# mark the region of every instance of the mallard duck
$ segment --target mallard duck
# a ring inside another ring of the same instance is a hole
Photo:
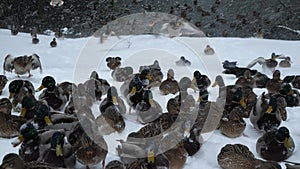
[[[10,93],[9,98],[10,100],[12,97],[13,110],[18,112],[22,110],[18,107],[19,102],[20,104],[24,96],[28,96],[32,98],[34,100],[36,100],[34,96],[35,94],[34,86],[33,85],[30,81],[24,80],[13,80],[9,85],[9,93]]]
[[[108,68],[112,70],[114,70],[121,65],[121,60],[123,60],[119,57],[108,57],[106,58],[107,66]]]
[[[11,101],[7,98],[1,98],[0,101],[0,112],[6,114],[11,115],[12,105]]]
[[[257,99],[257,100],[256,104],[253,109],[253,110],[250,115],[250,120],[255,129],[269,131],[274,129],[278,127],[284,118],[285,120],[284,115],[286,112],[284,107],[286,104],[284,98],[277,98],[273,96],[270,97],[270,99],[267,99],[264,93]]]
[[[256,88],[265,88],[267,83],[270,79],[268,76],[260,72],[258,72],[253,76],[253,80],[254,79],[256,84]]]
[[[40,156],[39,149],[39,134],[36,127],[31,123],[24,123],[20,128],[20,133],[17,139],[18,140],[13,141],[12,144],[14,148],[20,144],[21,144],[21,146],[19,150],[19,154],[21,157],[25,162],[36,161],[39,157]]]
[[[87,92],[97,100],[101,101],[101,96],[107,94],[108,88],[109,90],[110,85],[107,80],[99,78],[99,76],[97,72],[95,71],[93,71],[90,76],[90,79],[85,82],[84,83],[85,88]]]
[[[37,54],[33,54],[29,56],[25,55],[24,56],[14,57],[12,55],[8,54],[5,58],[3,65],[4,72],[5,74],[5,71],[11,72],[14,70],[18,77],[21,75],[28,73],[30,75],[27,77],[31,77],[33,75],[29,72],[32,70],[36,70],[34,69],[40,68],[40,72],[42,73],[42,67],[41,63],[40,58]]]
[[[266,84],[266,87],[268,91],[268,93],[279,93],[280,87],[282,83],[281,77],[280,79],[281,74],[279,70],[275,70],[277,71],[274,71],[273,76],[273,78],[269,80]]]
[[[235,68],[237,67],[237,61],[230,61],[226,60],[223,62],[222,63],[224,69]]]
[[[50,146],[44,153],[41,161],[47,163],[47,164],[51,164],[57,167],[61,167],[65,168],[66,166],[65,162],[64,161],[64,151],[63,153],[64,148],[64,144],[65,144],[64,140],[65,134],[59,131],[57,131],[52,135],[51,139]]]
[[[209,78],[205,75],[202,75],[197,69],[193,74],[193,78],[191,86],[192,90],[193,89],[195,90],[193,91],[206,89],[210,86],[211,82]]]
[[[269,168],[270,169],[281,169],[281,166],[275,162],[262,161],[262,160],[256,158],[246,145],[238,144],[226,144],[221,150],[217,157],[218,164],[219,164],[221,168],[226,169],[241,169],[239,168],[248,169],[261,168],[261,169],[265,168],[265,169]]]
[[[279,129],[276,129],[266,133],[256,141],[256,150],[259,155],[263,158],[267,160],[278,161],[282,161],[290,157],[295,149],[295,145],[293,139],[290,135],[288,128],[284,127],[280,127]]]
[[[195,107],[195,100],[193,96],[187,93],[189,92],[187,90],[190,86],[191,88],[192,81],[187,77],[183,77],[179,82],[179,89],[180,87],[179,95],[174,98],[178,101],[178,102],[180,106],[180,111],[183,112],[188,112]]]
[[[262,57],[257,57],[259,58],[255,59],[248,64],[247,67],[247,68],[251,68],[252,67],[257,63],[258,63],[262,66],[264,70],[271,70],[273,72],[275,71],[275,67],[279,64],[278,63],[276,60],[277,58],[281,56],[282,55],[277,55],[274,53],[272,53],[270,59],[266,59]]]
[[[162,109],[158,102],[157,102],[153,99],[153,95],[151,91],[152,90],[146,90],[143,94],[142,101],[141,101],[136,105],[135,109],[138,117],[136,118],[142,123],[148,123],[153,121],[158,118],[158,116],[162,113]]]
[[[206,45],[205,49],[204,50],[204,54],[209,55],[214,55],[215,53],[214,49],[211,47],[209,46],[211,45]]]
[[[121,115],[126,113],[126,107],[122,98],[118,96],[118,94],[117,89],[113,86],[112,86],[108,89],[107,96],[100,104],[100,112],[105,112],[106,109],[111,106],[116,106],[116,107]]]
[[[300,93],[296,90],[292,89],[292,86],[288,83],[290,83],[290,81],[286,82],[286,78],[285,78],[282,83],[280,87],[279,93],[285,98],[286,102],[288,107],[299,106],[300,104]]]
[[[8,81],[7,77],[4,75],[0,75],[0,95],[2,95],[2,92],[4,88]]]
[[[107,144],[102,136],[98,135],[92,140],[88,137],[83,137],[82,145],[76,150],[74,154],[78,162],[86,166],[86,169],[89,169],[89,166],[94,166],[98,164],[102,161],[102,168],[106,167],[105,166],[105,160],[108,153],[108,148]]]
[[[29,120],[33,119],[36,114],[38,109],[40,105],[44,104],[48,104],[44,102],[46,101],[37,101],[30,96],[24,96],[21,102],[22,106],[22,110],[21,111],[20,116],[26,118],[28,120]]]
[[[292,64],[291,58],[288,56],[283,58],[285,59],[279,62],[279,67],[287,68],[291,67],[291,62]]]
[[[235,83],[236,86],[239,87],[243,87],[248,86],[246,87],[254,88],[256,85],[255,79],[251,77],[251,74],[249,70],[247,70],[245,71],[243,76],[238,78]]]
[[[109,162],[105,167],[105,169],[124,169],[124,167],[125,167],[123,163],[117,160],[113,160]]]
[[[139,71],[141,74],[144,69],[149,70],[151,77],[149,80],[149,85],[155,87],[160,85],[162,81],[163,77],[163,73],[161,72],[161,68],[159,64],[158,60],[155,60],[153,64],[152,65],[140,66]]]
[[[169,168],[183,168],[186,162],[188,154],[184,147],[185,146],[181,143],[179,143],[174,147],[163,153],[165,155],[169,162]]]
[[[171,114],[178,114],[180,111],[180,105],[177,99],[173,98],[172,98],[168,100],[167,105],[167,112]]]
[[[179,87],[178,83],[174,78],[174,73],[173,69],[169,69],[167,73],[167,79],[163,81],[162,82],[159,87],[159,89],[161,93],[161,94],[166,95],[170,94],[170,93],[174,94],[178,92],[179,91]]]
[[[219,129],[223,135],[224,135],[231,138],[235,138],[241,136],[243,132],[246,127],[246,123],[243,119],[244,116],[245,118],[245,114],[246,114],[244,110],[241,106],[237,106],[233,108],[227,117],[223,117],[220,122]]]
[[[238,78],[242,76],[243,76],[245,71],[250,71],[250,73],[252,76],[258,72],[257,70],[253,69],[246,68],[242,67],[228,67],[221,73],[226,74],[232,74],[236,76],[236,78]]]
[[[54,166],[50,164],[46,164],[41,162],[35,161],[30,162],[26,162],[17,154],[13,153],[9,153],[5,155],[0,166],[1,169],[12,169],[10,168],[17,169],[62,169],[62,168]]]
[[[188,60],[186,60],[184,56],[181,56],[179,60],[175,62],[177,66],[190,66],[191,64],[192,63]]]
[[[57,45],[56,38],[52,38],[54,39],[50,42],[50,46],[52,47],[56,47]]]
[[[11,35],[12,35],[16,36],[19,32],[19,26],[17,26],[13,24],[11,27]]]
[[[42,90],[44,91],[39,95],[39,99],[43,99],[46,100],[49,106],[50,107],[55,110],[63,110],[67,102],[67,96],[64,96],[63,94],[63,90],[59,87],[56,84],[56,83],[55,79],[51,76],[46,76],[42,79],[42,83],[36,91],[38,92]],[[45,89],[45,90],[42,89],[46,88]]]
[[[53,125],[51,118],[51,115],[49,106],[45,104],[41,104],[38,108],[35,114],[33,122],[37,125],[38,129],[42,129],[46,126],[50,126]]]
[[[39,43],[39,39],[37,38],[37,34],[33,34],[35,35],[32,35],[32,43],[34,44],[38,44]]]
[[[124,82],[126,80],[130,78],[130,77],[133,73],[133,68],[129,66],[127,66],[122,68],[118,67],[114,70],[112,71],[111,75],[113,79],[119,82]]]
[[[5,138],[10,138],[15,137],[19,135],[19,130],[23,123],[24,124],[26,121],[27,120],[19,116],[11,115],[11,111],[12,107],[10,101],[7,99],[1,99],[0,104],[1,102],[0,120],[0,137]],[[6,107],[1,107],[4,106]]]
[[[63,90],[63,95],[65,95],[65,97],[66,95],[68,102],[73,93],[73,89],[74,91],[77,87],[77,85],[71,82],[66,81],[62,82],[56,85]]]

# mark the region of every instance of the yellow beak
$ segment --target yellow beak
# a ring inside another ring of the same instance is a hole
[[[15,95],[12,93],[10,93],[9,98],[10,99]]]
[[[153,80],[152,79],[152,77],[150,73],[148,73],[147,76],[146,76],[149,81]]]
[[[63,152],[62,148],[60,144],[59,144],[57,145],[56,146],[56,155],[57,157],[62,156],[63,156]]]
[[[217,81],[215,81],[212,85],[212,87],[214,87],[218,85]]]
[[[37,89],[36,88],[36,92],[38,92],[42,90],[43,88],[44,90],[44,86],[43,85],[39,85],[41,86]]]
[[[290,95],[294,95],[294,91],[292,90],[290,90],[288,94]]]
[[[150,99],[149,102],[151,106],[154,106],[155,104],[154,100],[152,99]]]
[[[23,109],[22,107],[21,114],[20,112],[21,117],[25,117],[26,113],[26,111],[27,111],[25,107]]]
[[[18,137],[18,140],[21,142],[25,141],[24,140],[24,138],[22,134],[21,133]]]
[[[133,87],[130,92],[131,95],[134,95],[136,92],[136,87]]]
[[[114,105],[118,105],[117,97],[115,96],[113,96],[112,99],[112,101]]]
[[[245,99],[243,97],[240,101],[240,105],[245,109],[247,106],[245,102]]]
[[[269,106],[266,112],[267,113],[271,113],[273,110],[272,106]]]
[[[50,116],[45,116],[44,119],[47,125],[49,126],[53,125],[49,117]]]
[[[197,102],[201,103],[199,102],[203,101],[202,97],[199,97],[197,101]]]
[[[149,151],[148,152],[148,158],[147,159],[148,163],[154,163],[155,159],[154,160],[155,157],[154,152],[155,151],[151,150]]]
[[[290,136],[288,139],[287,137],[284,141],[284,145],[288,148],[292,148],[293,146]]]

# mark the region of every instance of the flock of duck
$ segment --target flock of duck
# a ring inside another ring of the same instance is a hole
[[[140,66],[139,73],[134,73],[132,66],[121,67],[122,57],[106,57],[107,66],[111,71],[112,80],[123,83],[119,89],[100,77],[96,71],[92,72],[88,80],[78,85],[68,81],[57,83],[54,76],[44,76],[36,90],[30,80],[15,79],[10,82],[8,86],[10,96],[0,99],[0,138],[16,138],[11,145],[15,147],[20,145],[19,154],[8,153],[3,159],[0,169],[49,168],[74,168],[77,161],[88,168],[98,164],[107,169],[114,168],[127,169],[150,168],[169,168],[174,169],[183,168],[188,157],[194,155],[200,150],[203,143],[202,134],[218,130],[226,137],[235,138],[243,135],[246,125],[245,118],[249,118],[254,128],[263,132],[262,136],[257,139],[256,151],[265,161],[256,158],[246,145],[238,144],[228,144],[221,149],[217,157],[218,164],[225,169],[232,169],[281,168],[277,162],[283,161],[292,155],[296,147],[288,128],[279,124],[287,119],[288,114],[286,107],[300,106],[300,75],[281,77],[280,71],[275,69],[278,64],[277,59],[282,59],[287,63],[280,63],[279,66],[288,67],[287,62],[291,63],[290,58],[272,53],[271,59],[259,58],[254,60],[246,67],[238,67],[237,62],[223,61],[224,73],[235,74],[237,79],[234,85],[225,85],[222,75],[216,76],[213,84],[208,77],[197,70],[193,72],[192,79],[186,76],[176,81],[175,77],[176,69],[168,69],[165,80],[158,59],[151,65]],[[108,146],[103,136],[115,132],[122,133],[126,126],[126,114],[135,114],[137,123],[143,124],[143,127],[129,134],[126,140],[119,140],[120,144],[115,148],[120,159],[105,164],[105,160],[108,153]],[[13,57],[9,54],[5,59],[3,67],[5,71],[14,71],[19,76],[28,72],[30,77],[30,70],[39,68],[43,70],[37,53],[30,56]],[[162,97],[170,94],[175,96],[168,100],[166,106],[167,112],[163,112],[161,104],[154,99],[152,88],[158,88]],[[262,64],[264,69],[269,69],[274,73],[272,78],[251,68],[257,63]],[[219,86],[219,95],[215,101],[209,101],[208,87]],[[190,66],[191,62],[183,56],[176,62],[176,66]],[[5,75],[0,75],[0,88],[1,94],[8,81]],[[99,107],[100,115],[96,118],[91,107],[97,102],[100,102]],[[258,96],[254,93],[253,88],[266,88],[267,92]],[[213,49],[208,45],[205,50],[207,55],[215,54]],[[189,88],[198,93],[199,97],[195,99]],[[21,113],[14,116],[11,111]],[[298,166],[287,164],[288,168]],[[37,99],[36,92],[41,92]]]

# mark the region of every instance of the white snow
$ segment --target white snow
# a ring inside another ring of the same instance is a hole
[[[0,29],[0,54],[2,57],[2,65],[6,55],[10,54],[14,56],[28,55],[35,53],[39,55],[43,66],[43,72],[41,75],[38,70],[32,71],[33,76],[28,79],[26,74],[20,78],[30,80],[36,88],[40,85],[42,78],[47,75],[52,75],[58,83],[65,81],[73,81],[77,84],[82,83],[89,78],[91,71],[96,70],[100,77],[108,80],[110,84],[118,88],[123,83],[115,82],[111,76],[111,71],[107,68],[105,60],[107,56],[120,56],[122,59],[122,66],[126,66],[130,65],[134,68],[134,72],[138,71],[140,65],[147,65],[152,64],[154,60],[158,60],[164,74],[164,79],[169,68],[173,68],[177,80],[184,76],[192,78],[193,72],[196,69],[207,75],[214,81],[215,76],[222,73],[222,67],[221,63],[226,59],[230,61],[238,61],[238,66],[245,66],[252,60],[260,56],[265,57],[269,57],[272,52],[291,56],[293,62],[291,68],[277,68],[282,72],[282,76],[296,74],[300,74],[300,64],[299,53],[300,45],[299,41],[270,40],[250,38],[187,38],[183,37],[170,39],[170,38],[163,36],[156,37],[151,35],[146,35],[121,37],[120,40],[114,37],[110,37],[101,45],[99,38],[85,38],[57,40],[58,46],[52,49],[49,44],[53,36],[38,35],[40,42],[35,45],[31,43],[31,38],[30,34],[20,33],[16,36],[12,36],[9,30]],[[223,146],[229,143],[241,143],[249,147],[256,157],[259,157],[255,150],[255,145],[256,141],[263,133],[256,131],[251,125],[250,120],[246,119],[247,125],[243,136],[233,139],[225,137],[218,131],[205,135],[205,141],[198,153],[192,157],[188,158],[185,168],[191,169],[206,168],[215,169],[220,168],[217,163],[217,156]],[[288,120],[280,124],[288,127],[296,145],[295,153],[287,160],[298,162],[300,155],[298,145],[300,138],[300,134],[298,129],[300,116],[300,107],[287,108],[288,114]],[[122,134],[113,133],[105,138],[109,146],[109,152],[106,163],[113,159],[118,158],[115,154],[115,149],[118,144],[116,140],[125,139],[128,133],[138,130],[142,125],[131,120],[127,120],[125,129]],[[18,147],[13,148],[11,142],[15,139],[4,139],[0,138],[0,161],[6,153],[13,152],[18,153]],[[153,91],[154,97],[163,107],[164,113],[166,110],[166,103],[168,99],[174,97],[174,95],[161,96],[158,89],[154,87]],[[183,55],[193,63],[190,67],[179,67],[174,63]],[[217,54],[210,56],[204,55],[203,50],[208,43],[214,49]],[[236,79],[234,75],[223,75],[226,85],[233,84]],[[214,101],[218,94],[218,88],[210,88],[209,89],[210,94],[209,99]],[[19,78],[13,73],[6,72],[6,76],[11,81]],[[99,102],[93,106],[94,115],[99,115]],[[1,97],[9,97],[8,84],[7,84]],[[199,95],[192,90],[189,90],[196,100]],[[259,95],[266,90],[260,89],[255,89],[255,92]],[[262,71],[261,65],[255,65],[254,68]],[[272,73],[266,72],[270,77]],[[281,167],[285,168],[283,162]],[[36,92],[36,97],[40,94]]]

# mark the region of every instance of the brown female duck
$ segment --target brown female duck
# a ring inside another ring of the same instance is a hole
[[[167,73],[167,79],[162,82],[159,87],[160,92],[164,95],[167,95],[171,93],[174,94],[178,92],[179,91],[179,87],[178,83],[174,78],[174,71],[173,69],[169,69]]]

